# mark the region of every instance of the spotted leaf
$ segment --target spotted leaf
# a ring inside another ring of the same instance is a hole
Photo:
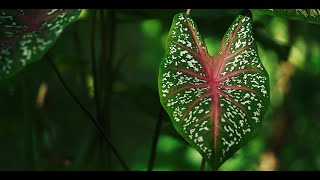
[[[29,64],[40,59],[44,54],[56,40],[59,36],[64,28],[70,23],[76,20],[82,10],[68,9],[13,9],[1,9],[0,14],[0,79],[6,78],[11,76],[19,71],[28,64]]]
[[[220,47],[214,56],[209,55],[206,44],[201,36],[195,23],[188,15],[182,13],[175,16],[168,36],[166,47],[165,56],[160,66],[158,83],[161,103],[169,115],[174,126],[178,133],[197,150],[201,153],[211,167],[216,169],[220,166],[232,155],[240,148],[248,142],[256,130],[260,125],[269,105],[269,77],[259,58],[252,30],[252,16],[250,11],[243,11],[235,20],[227,31],[223,38]]]
[[[320,9],[263,9],[259,10],[262,11],[270,15],[282,17],[292,19],[305,21],[310,23],[319,24],[320,24]]]

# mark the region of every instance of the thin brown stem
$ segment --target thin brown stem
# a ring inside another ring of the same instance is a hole
[[[55,64],[51,58],[47,55],[46,54],[46,58],[56,74],[58,78],[62,84],[64,88],[76,103],[78,104],[81,109],[85,114],[98,130],[107,144],[108,144],[118,160],[125,170],[130,170],[129,168],[123,159],[118,152],[115,147],[111,142],[109,138],[104,132],[104,130],[101,125],[79,100],[75,94],[67,84],[63,78],[60,72]]]
[[[202,158],[201,164],[200,167],[200,171],[204,171],[205,166],[206,162],[205,158]]]
[[[20,87],[21,87],[21,97],[22,104],[21,102],[22,108],[23,118],[25,125],[26,129],[25,142],[25,149],[27,162],[29,163],[30,170],[35,170],[35,156],[34,151],[35,153],[34,144],[35,144],[34,139],[34,122],[33,117],[31,117],[32,111],[30,114],[30,110],[31,112],[29,101],[30,103],[30,92],[28,86],[27,88],[28,83],[26,78],[24,77],[26,76],[22,76],[20,81],[21,83]]]
[[[111,93],[113,82],[112,66],[112,61],[114,60],[116,29],[115,18],[115,14],[114,10],[101,10],[100,16],[101,22],[102,43],[101,48],[102,46],[102,51],[100,65],[101,73],[102,77],[101,78],[101,82],[103,83],[102,88],[103,96],[102,94],[103,99],[102,106],[104,114],[100,116],[102,116],[104,120],[104,126],[109,137],[111,138],[111,128],[110,109],[111,97]],[[108,146],[106,155],[107,165],[108,169],[112,169],[111,156]],[[107,25],[108,21],[108,29],[106,29]]]
[[[155,158],[156,160],[157,145],[161,130],[162,123],[163,117],[163,112],[164,110],[162,106],[161,105],[160,109],[157,122],[156,121],[156,126],[153,138],[152,143],[151,151],[148,166],[148,171],[152,171],[154,166]]]
[[[92,26],[91,43],[91,54],[92,66],[92,70],[94,85],[94,95],[96,107],[96,116],[98,121],[100,121],[100,116],[101,114],[100,109],[101,111],[100,106],[99,100],[102,99],[99,97],[100,93],[99,92],[97,70],[96,64],[96,60],[95,49],[96,49],[95,45],[95,39],[96,30],[95,32],[96,26],[96,10],[94,10],[93,13]]]
[[[84,49],[82,45],[80,29],[82,27],[79,23],[75,23],[74,26],[75,26],[74,30],[74,34],[73,39],[74,37],[75,50],[73,51],[78,52],[79,57],[84,57]],[[81,79],[80,80],[81,84],[82,96],[88,96],[88,90],[86,82],[86,75],[85,75],[87,72],[87,65],[83,58],[81,58],[81,67],[79,73]]]
[[[98,71],[97,66],[97,59],[95,49],[96,51],[96,38],[97,14],[100,10],[93,10],[92,28],[91,39],[91,54],[92,66],[92,70],[94,85],[94,98],[96,106],[96,116],[97,120],[101,125],[104,130],[105,128],[102,115],[101,106],[102,99],[101,96],[102,96],[99,82],[101,82],[100,76],[99,75],[101,71]],[[104,161],[105,161],[103,157],[104,156],[103,149],[103,145],[102,143],[103,139],[100,139],[100,143],[98,145],[98,154],[101,167],[104,167]],[[108,155],[108,151],[107,149],[107,153]]]
[[[114,74],[112,74],[112,61],[114,61],[115,54],[116,50],[116,44],[115,46],[116,40],[116,25],[115,20],[116,22],[115,14],[115,10],[110,10],[109,13],[110,18],[109,19],[110,25],[110,29],[109,31],[110,35],[109,51],[108,61],[107,68],[107,76],[106,81],[108,84],[108,85],[105,89],[106,96],[105,97],[105,102],[106,120],[106,129],[107,129],[110,136],[111,136],[111,127],[110,110],[111,98],[111,94],[113,87],[114,82],[113,84],[114,77],[113,79]],[[108,156],[109,167],[112,168],[112,158],[110,154]],[[105,36],[107,36],[108,32],[104,32]],[[105,26],[106,24],[106,19],[104,22]]]

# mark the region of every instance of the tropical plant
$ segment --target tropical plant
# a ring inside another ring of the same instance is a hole
[[[128,130],[124,125],[128,121],[116,122],[117,117],[112,116],[113,93],[117,91],[121,94],[127,88],[130,96],[124,96],[153,117],[155,113],[153,102],[160,98],[161,105],[153,136],[148,166],[148,170],[153,170],[156,158],[158,141],[161,134],[166,134],[184,143],[189,144],[202,155],[200,170],[204,170],[207,162],[211,169],[216,170],[256,136],[264,126],[263,122],[269,120],[272,91],[272,77],[260,55],[259,40],[281,48],[274,48],[287,59],[289,52],[285,47],[276,43],[255,28],[265,26],[255,22],[251,11],[283,18],[308,22],[314,24],[319,24],[320,9],[277,9],[251,10],[233,10],[230,21],[221,22],[227,29],[219,28],[221,42],[213,48],[205,35],[205,24],[193,13],[200,10],[188,10],[184,13],[172,11],[170,15],[160,17],[167,20],[173,18],[170,29],[162,30],[169,33],[164,37],[164,57],[155,55],[159,60],[159,72],[152,72],[158,75],[158,95],[144,87],[131,90],[127,87],[134,87],[135,81],[121,74],[121,69],[133,55],[126,49],[117,50],[119,43],[128,41],[124,36],[134,38],[134,33],[121,34],[123,30],[118,28],[123,24],[149,19],[147,10],[140,14],[138,10],[94,10],[64,9],[8,9],[0,11],[0,78],[5,87],[11,86],[20,87],[24,101],[23,112],[26,119],[38,119],[28,115],[28,111],[40,113],[39,108],[45,107],[44,99],[48,87],[48,83],[41,83],[37,101],[37,107],[30,107],[30,100],[26,94],[30,94],[28,86],[32,81],[26,79],[24,74],[37,73],[37,78],[42,76],[32,68],[43,60],[48,61],[66,91],[98,131],[99,135],[91,134],[85,149],[91,149],[90,142],[99,142],[97,158],[92,161],[90,157],[76,159],[73,168],[116,169],[113,162],[117,161],[119,166],[126,170],[131,170],[127,160],[134,157],[124,155],[121,151],[130,152],[118,147],[121,138],[114,139],[111,132],[115,131],[125,135]],[[53,164],[58,159],[66,164],[72,160],[56,152],[52,146],[54,139],[49,125],[42,126],[31,120],[26,127],[28,142],[31,147],[27,152],[31,154],[32,168],[36,169],[37,164],[41,164],[38,155],[34,152],[40,152],[42,148],[52,149],[44,155]],[[82,88],[75,92],[71,82],[68,83],[63,74],[63,68],[67,71],[78,73]],[[65,31],[70,34],[74,34],[75,43],[65,45],[77,49],[71,53],[59,48],[69,38],[63,35]],[[77,57],[79,68],[72,65],[63,65],[67,59]],[[144,101],[135,98],[134,94],[141,91],[151,98]],[[86,15],[89,17],[85,26],[79,19]],[[79,27],[86,28],[85,32],[79,37]],[[144,55],[149,54],[154,59],[154,53],[145,51]],[[84,51],[80,45],[86,44],[88,48]],[[116,125],[111,128],[111,118]],[[157,39],[155,35],[150,34],[151,39]],[[93,108],[96,114],[90,113]],[[123,111],[128,109],[123,105]],[[131,67],[128,72],[133,71]],[[284,77],[289,78],[291,74]]]

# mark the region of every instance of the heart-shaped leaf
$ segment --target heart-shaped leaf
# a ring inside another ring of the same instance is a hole
[[[320,9],[260,9],[260,11],[262,11],[270,15],[282,17],[292,19],[305,21],[310,23],[319,24],[320,24]]]
[[[227,31],[216,54],[212,56],[209,55],[205,42],[201,36],[195,23],[187,14],[177,14],[174,18],[168,37],[166,47],[165,56],[160,66],[158,83],[161,103],[169,115],[175,128],[192,146],[198,150],[207,161],[212,168],[216,169],[240,148],[248,142],[256,130],[260,125],[269,105],[269,77],[259,58],[255,41],[253,37],[252,26],[252,16],[250,11],[243,11],[236,19]]]
[[[16,9],[12,10],[4,9],[0,11],[0,79],[9,77],[16,73],[28,64],[40,59],[44,54],[56,40],[66,26],[77,19],[80,14],[81,10],[75,9]]]

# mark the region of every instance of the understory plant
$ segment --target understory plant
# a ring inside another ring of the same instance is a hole
[[[156,157],[157,143],[161,132],[162,122],[166,113],[171,120],[172,126],[183,141],[189,144],[200,153],[203,159],[199,170],[204,170],[206,162],[212,170],[216,170],[254,137],[262,126],[270,104],[270,79],[267,71],[260,59],[256,41],[254,18],[250,10],[243,10],[230,22],[224,22],[230,25],[221,38],[220,45],[214,54],[210,54],[207,44],[202,35],[201,26],[197,27],[197,23],[189,8],[186,13],[177,13],[174,17],[166,39],[164,57],[159,57],[158,89],[161,105],[153,138],[147,170],[153,170]],[[77,9],[8,9],[0,11],[0,79],[7,80],[13,78],[23,71],[28,65],[46,59],[67,92],[98,131],[100,135],[96,137],[101,140],[101,156],[107,164],[101,163],[101,169],[111,170],[112,154],[124,170],[132,170],[114,144],[110,136],[111,127],[110,120],[110,101],[114,83],[117,79],[116,75],[119,71],[119,67],[126,59],[130,59],[130,55],[123,53],[120,58],[115,58],[115,27],[118,22],[113,10],[92,10],[92,20],[91,33],[88,32],[91,58],[90,66],[92,81],[92,92],[95,104],[94,115],[82,102],[64,78],[54,60],[55,54],[48,53],[65,29],[78,19],[83,10]],[[262,9],[257,11],[271,15],[316,24],[320,23],[320,9]],[[101,33],[100,45],[98,50],[96,34]],[[96,26],[100,19],[101,27]]]

